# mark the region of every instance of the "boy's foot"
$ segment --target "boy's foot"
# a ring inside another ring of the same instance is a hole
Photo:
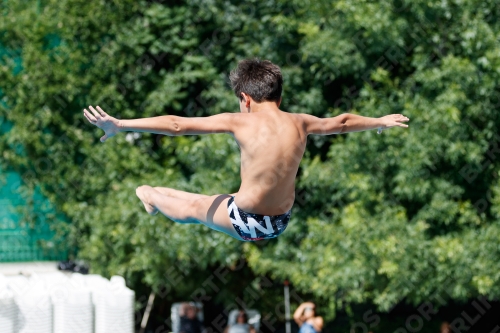
[[[150,195],[151,191],[155,191],[152,187],[147,185],[139,186],[136,190],[136,194],[143,203],[146,210],[148,214],[152,215],[156,215],[158,213],[158,209],[151,204],[150,203],[150,198],[149,193]]]

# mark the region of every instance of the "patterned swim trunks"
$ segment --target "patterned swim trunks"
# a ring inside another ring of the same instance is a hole
[[[228,202],[228,213],[233,226],[240,237],[247,241],[256,241],[258,240],[274,238],[281,234],[286,228],[290,220],[291,214],[291,210],[281,215],[272,216],[268,216],[250,213],[245,212],[237,207],[234,201],[234,197],[231,197]]]

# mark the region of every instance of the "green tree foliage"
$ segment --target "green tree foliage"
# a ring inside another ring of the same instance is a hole
[[[186,1],[176,2],[45,0],[37,6],[20,1],[4,1],[1,6],[0,45],[9,51],[0,64],[1,116],[14,127],[0,138],[3,165],[21,173],[28,190],[37,187],[72,221],[71,241],[79,246],[79,256],[88,260],[96,272],[139,278],[156,289],[166,281],[165,268],[173,266],[192,273],[220,264],[231,267],[243,254],[254,273],[290,280],[295,286],[329,303],[332,309],[346,302],[373,302],[384,311],[404,299],[417,304],[437,293],[459,300],[481,295],[500,296],[500,237],[499,128],[500,9],[495,1],[334,1]],[[102,133],[85,123],[80,110],[90,104],[98,104],[111,114],[126,118],[171,114],[197,116],[238,111],[236,100],[227,84],[228,71],[241,59],[254,56],[266,58],[282,66],[285,82],[283,109],[326,117],[349,112],[375,117],[398,112],[411,118],[409,130],[393,129],[380,134],[368,132],[328,137],[312,137],[298,177],[297,199],[290,227],[279,239],[261,244],[244,244],[202,227],[177,225],[163,218],[145,215],[133,189],[142,184],[170,187],[209,194],[234,192],[239,186],[239,151],[229,136],[177,137],[119,135],[103,145],[98,140]],[[194,281],[177,286],[188,291]]]

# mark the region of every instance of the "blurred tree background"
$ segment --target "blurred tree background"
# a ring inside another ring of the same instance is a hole
[[[500,3],[494,0],[442,1],[381,0],[372,2],[346,0],[188,1],[96,1],[71,0],[5,1],[0,2],[0,47],[5,51],[0,63],[0,121],[11,129],[0,134],[1,168],[18,172],[23,180],[22,192],[27,197],[39,190],[59,211],[51,220],[76,257],[87,261],[95,273],[123,275],[139,294],[156,290],[159,308],[173,301],[201,297],[197,290],[220,269],[230,272],[213,287],[204,288],[205,299],[227,306],[237,298],[249,303],[256,292],[260,295],[252,307],[277,318],[275,305],[282,302],[281,282],[288,278],[301,297],[316,300],[328,321],[342,313],[348,315],[346,325],[365,321],[362,308],[380,312],[383,319],[374,332],[405,325],[384,314],[403,304],[414,309],[427,301],[439,306],[464,302],[483,295],[492,300],[500,298],[500,137],[498,133],[500,125]],[[103,144],[99,142],[100,131],[84,121],[82,108],[95,104],[121,119],[173,114],[183,116],[206,116],[223,112],[238,112],[237,100],[228,86],[228,73],[240,60],[251,56],[269,59],[282,67],[285,82],[282,109],[327,117],[349,112],[375,117],[398,112],[411,118],[409,130],[393,129],[378,135],[374,131],[327,137],[311,137],[298,176],[297,199],[288,231],[273,242],[242,243],[200,226],[185,226],[145,214],[133,190],[140,185],[164,186],[208,194],[237,192],[239,184],[239,150],[228,135],[181,137],[122,134]]]

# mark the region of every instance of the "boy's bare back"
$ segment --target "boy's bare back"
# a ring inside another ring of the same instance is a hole
[[[298,114],[291,114],[281,111],[276,107],[269,106],[256,112],[236,114],[238,118],[235,123],[233,134],[241,149],[241,185],[235,200],[238,206],[247,212],[265,215],[277,215],[282,214],[290,210],[293,204],[295,195],[295,179],[301,159],[305,150],[307,134],[305,130],[303,119]]]

